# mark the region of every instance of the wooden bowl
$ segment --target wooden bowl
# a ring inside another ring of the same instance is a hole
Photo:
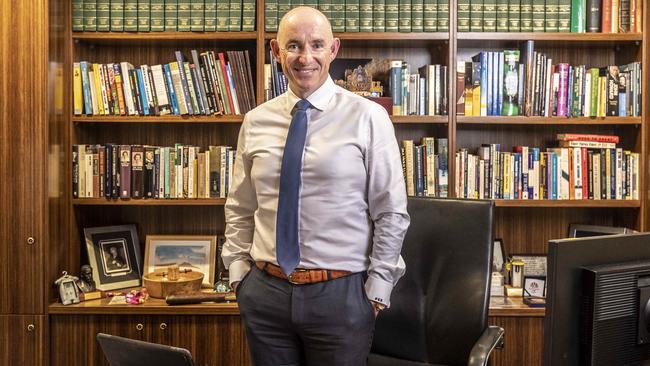
[[[154,298],[165,298],[169,295],[176,294],[187,294],[200,292],[202,283],[204,276],[201,272],[192,272],[180,273],[178,280],[172,281],[163,275],[163,271],[157,271],[143,275],[144,288],[145,286],[150,296]]]

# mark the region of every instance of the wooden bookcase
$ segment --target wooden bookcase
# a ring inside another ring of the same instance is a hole
[[[621,137],[621,146],[641,154],[641,188],[648,184],[648,66],[650,55],[648,32],[629,34],[526,33],[456,33],[456,2],[450,1],[450,33],[339,33],[342,43],[339,58],[403,59],[413,67],[437,63],[448,66],[449,116],[392,116],[398,141],[429,136],[449,138],[449,196],[454,197],[454,156],[458,148],[476,148],[482,143],[500,143],[505,151],[516,145],[550,147],[557,132],[575,132],[614,134]],[[50,35],[51,48],[55,49],[63,71],[63,114],[56,120],[63,158],[56,173],[62,182],[61,205],[51,215],[61,214],[65,240],[58,240],[48,264],[50,284],[63,269],[76,273],[84,258],[80,235],[84,227],[136,223],[141,242],[150,234],[215,235],[224,231],[224,200],[204,199],[180,200],[137,200],[73,199],[71,195],[71,145],[78,143],[101,143],[171,145],[177,142],[202,146],[223,144],[235,146],[242,116],[208,117],[152,117],[74,116],[72,112],[72,62],[82,60],[100,63],[127,61],[135,65],[170,62],[176,49],[189,56],[189,50],[249,50],[258,104],[264,102],[263,67],[268,61],[269,40],[276,34],[264,32],[264,0],[257,0],[257,31],[232,33],[215,32],[111,33],[71,32],[71,0],[53,0],[49,8],[60,27]],[[643,117],[609,118],[475,117],[456,116],[456,61],[466,61],[479,51],[521,47],[526,40],[536,40],[535,47],[557,61],[598,66],[643,61]],[[103,364],[93,337],[98,330],[187,347],[196,355],[198,364],[241,365],[249,362],[236,305],[210,305],[169,307],[158,302],[150,306],[114,307],[99,301],[65,307],[56,303],[52,292],[48,309],[51,341],[51,365]],[[496,236],[503,239],[508,253],[545,254],[547,240],[566,236],[570,222],[623,226],[645,231],[649,227],[648,196],[643,188],[639,200],[631,201],[514,201],[496,201]],[[542,365],[544,310],[528,308],[517,301],[508,305],[492,304],[489,322],[506,328],[506,347],[495,352],[492,365]],[[643,29],[650,22],[648,4],[644,4]],[[205,349],[211,349],[219,355],[206,354]]]

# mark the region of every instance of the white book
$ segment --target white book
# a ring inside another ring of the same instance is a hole
[[[210,198],[210,155],[209,151],[205,151],[204,168],[205,171],[204,176],[205,180],[204,185],[205,189],[202,197],[206,198]]]
[[[183,198],[183,146],[179,143],[176,147],[176,156],[175,171],[176,183],[175,181],[176,187],[176,198]]]
[[[90,198],[94,198],[93,183],[93,157],[92,152],[88,151],[85,156],[85,197]]]
[[[632,183],[632,199],[637,200],[639,199],[639,189],[640,191],[639,184],[640,175],[639,172],[639,153],[632,153],[632,168],[633,166],[632,175],[633,176]]]
[[[234,162],[236,155],[236,150],[232,150],[229,146],[228,149],[228,177],[227,188],[227,192],[229,192],[231,184],[232,184],[233,170]]]
[[[538,200],[540,199],[539,194],[539,182],[540,172],[539,157],[539,153],[538,149],[534,149],[533,167],[531,176],[532,176],[533,199]],[[529,184],[531,184],[531,179],[529,179]]]
[[[623,194],[622,196],[623,191],[622,187],[623,185],[623,152],[622,148],[616,148],[616,174],[615,179],[616,183],[615,198],[621,200],[619,199],[623,199]]]
[[[529,148],[526,146],[522,146],[521,161],[521,177],[520,181],[521,191],[521,199],[529,199],[528,190],[528,186],[530,183],[530,177],[528,160],[529,152]],[[526,185],[523,184],[524,180],[523,177],[526,176]]]
[[[485,161],[481,159],[479,161],[479,172],[478,170],[479,178],[479,193],[478,198],[483,199],[485,194],[484,183],[485,185],[485,176],[484,172],[485,166]]]
[[[460,173],[460,152],[455,153],[455,158],[454,165],[457,178],[458,177]],[[466,198],[464,195],[463,191],[461,189],[461,179],[456,179],[456,189],[458,197],[462,198]]]
[[[155,108],[153,96],[153,88],[150,81],[149,77],[149,73],[150,69],[148,65],[141,65],[140,68],[142,73],[142,77],[144,86],[144,91],[149,109],[149,112],[151,115],[155,115]]]
[[[137,112],[133,102],[133,87],[131,86],[130,79],[129,71],[133,69],[133,65],[127,62],[121,62],[120,66],[122,77],[123,88],[125,103],[127,110],[127,115],[133,115],[137,114]]]
[[[509,153],[509,165],[510,163],[509,170],[509,184],[510,190],[509,194],[511,200],[515,198],[514,194],[515,190],[515,179],[514,181],[515,175],[515,154],[513,153]]]
[[[468,178],[467,176],[468,194],[469,198],[474,199],[476,198],[475,172],[476,171],[475,156],[471,154],[468,154],[467,159],[467,170]]]
[[[167,93],[167,88],[165,84],[165,78],[163,70],[161,65],[153,65],[151,68],[153,78],[154,88],[156,95],[157,103],[158,107],[158,111],[160,115],[167,115],[171,113],[171,110]]]
[[[194,188],[196,179],[195,178],[195,168],[194,168],[196,156],[195,148],[191,145],[188,149],[188,198],[195,198],[195,192]]]
[[[593,154],[593,165],[592,169],[593,177],[594,200],[601,200],[601,176],[600,172],[601,166],[601,154],[597,152]]]
[[[552,84],[551,86],[552,78],[551,70],[552,64],[552,59],[548,58],[550,59],[547,59],[546,71],[546,75],[545,76],[546,80],[544,94],[545,102],[544,107],[545,105],[545,109],[543,113],[544,116],[549,117],[549,115],[551,108],[549,108],[551,89],[552,91]]]
[[[86,198],[86,191],[85,187],[86,181],[86,145],[82,144],[78,144],[78,165],[79,169],[78,178],[78,194],[79,198]]]
[[[574,195],[576,200],[583,199],[582,174],[582,148],[574,148],[573,153],[574,190]]]
[[[96,89],[96,85],[94,75],[94,71],[88,71],[89,78],[91,97],[92,103],[93,115],[99,115],[99,111],[98,104],[99,102],[97,93]]]
[[[167,168],[167,163],[165,151],[166,147],[161,147],[159,154],[159,162],[158,179],[159,183],[158,192],[158,198],[162,199],[165,198],[165,190],[164,192],[165,182],[164,178],[165,176],[165,171]]]
[[[227,150],[225,146],[219,146],[220,161],[219,168],[220,177],[219,198],[226,198],[226,186],[227,162]]]
[[[584,116],[590,116],[591,114],[591,86],[592,80],[591,73],[586,71],[585,75],[585,79],[584,100],[583,98],[584,104]]]

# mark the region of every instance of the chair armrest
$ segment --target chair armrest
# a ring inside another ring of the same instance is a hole
[[[504,329],[497,326],[489,326],[482,334],[473,347],[471,351],[468,363],[468,366],[486,366],[489,357],[492,351],[495,347],[499,347],[503,344]]]

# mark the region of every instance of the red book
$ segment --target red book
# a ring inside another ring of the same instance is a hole
[[[602,33],[612,33],[612,0],[602,0],[602,20],[601,25]],[[618,0],[613,0],[616,1]]]
[[[227,72],[225,60],[223,53],[218,53],[219,63],[221,66],[222,73],[223,73],[227,96],[231,111],[233,115],[235,114],[235,110],[233,102],[233,92],[230,87],[230,79]]]
[[[589,141],[600,142],[619,143],[619,137],[614,135],[607,135],[585,134],[574,134],[569,133],[565,134],[557,134],[557,140],[562,141]]]

